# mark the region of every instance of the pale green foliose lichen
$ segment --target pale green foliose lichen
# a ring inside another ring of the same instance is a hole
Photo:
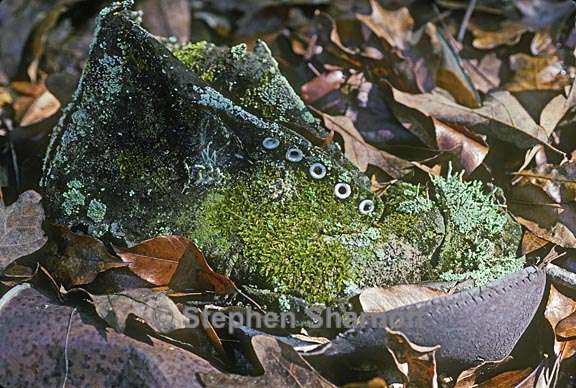
[[[507,273],[521,269],[525,261],[524,257],[517,257],[516,252],[517,246],[512,243],[518,240],[520,230],[510,219],[502,207],[496,201],[492,193],[486,195],[480,181],[465,182],[462,178],[463,172],[454,174],[449,172],[447,177],[432,177],[435,194],[435,201],[442,211],[445,220],[446,230],[446,237],[440,253],[438,263],[442,278],[446,280],[457,280],[474,279],[478,285],[485,284]]]
[[[62,206],[63,206],[63,210],[66,215],[72,215],[78,212],[82,206],[84,206],[86,198],[84,194],[80,191],[84,186],[80,181],[76,180],[71,180],[67,185],[68,190],[63,194],[64,200]]]
[[[90,219],[97,223],[98,223],[102,222],[105,218],[106,213],[107,209],[105,204],[95,199],[92,199],[88,206],[87,215]]]

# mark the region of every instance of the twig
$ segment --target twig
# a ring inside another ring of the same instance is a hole
[[[62,385],[62,388],[65,388],[66,386],[67,381],[69,372],[69,366],[68,349],[69,337],[71,329],[73,315],[76,311],[76,307],[71,312],[68,324],[66,336],[65,341],[64,355],[65,361],[65,373]]]
[[[569,288],[576,291],[576,273],[567,270],[554,264],[549,263],[545,269],[547,275],[556,283]]]
[[[471,17],[476,6],[477,0],[470,0],[469,4],[467,8],[459,30],[457,38],[458,42],[462,42],[464,38],[466,31],[468,25]]]

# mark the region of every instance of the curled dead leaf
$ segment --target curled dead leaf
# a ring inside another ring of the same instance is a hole
[[[438,384],[436,368],[436,360],[435,353],[441,346],[420,346],[413,343],[400,331],[394,331],[387,328],[386,330],[388,338],[387,348],[394,360],[398,369],[405,376],[405,384],[415,386],[430,387],[437,388]]]
[[[453,154],[458,157],[459,162],[464,168],[467,174],[472,173],[483,161],[488,153],[489,148],[485,141],[480,136],[469,130],[464,126],[453,124],[448,124],[436,119],[432,119],[435,127],[437,143],[440,150]]]

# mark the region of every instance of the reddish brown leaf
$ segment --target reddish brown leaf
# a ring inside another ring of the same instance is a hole
[[[576,338],[576,303],[575,301],[574,311],[568,316],[559,321],[556,327],[556,335],[563,339]]]
[[[493,53],[483,57],[480,61],[473,59],[463,61],[463,66],[477,90],[486,93],[500,86],[500,70],[503,62]]]
[[[492,30],[483,29],[473,22],[469,23],[469,28],[474,36],[473,46],[479,49],[490,49],[502,45],[514,45],[519,42],[521,36],[529,29],[521,23],[514,21],[504,21]]]
[[[38,250],[46,243],[47,239],[42,228],[42,224],[44,220],[44,211],[41,205],[41,196],[37,193],[33,191],[27,191],[20,195],[16,202],[7,207],[0,200],[0,273],[10,264],[17,259],[30,254]]]
[[[307,104],[311,104],[333,91],[338,90],[345,80],[345,78],[341,70],[336,70],[324,73],[304,84],[301,88],[301,94],[303,99]]]
[[[440,150],[450,153],[455,154],[464,168],[467,174],[471,173],[481,164],[488,153],[489,148],[485,141],[478,135],[469,130],[464,126],[453,124],[447,124],[439,120],[433,119],[434,127],[435,125],[437,143]]]
[[[172,289],[177,290],[193,289],[202,290],[210,290],[220,294],[228,294],[235,293],[237,289],[234,283],[225,276],[214,271],[207,262],[203,254],[192,242],[188,240],[188,245],[169,284]]]
[[[142,242],[130,248],[114,248],[117,255],[125,262],[129,263],[129,267],[132,271],[145,280],[157,286],[167,286],[174,274],[180,260],[184,254],[188,245],[192,244],[191,240],[178,236],[160,236]]]
[[[521,245],[521,254],[526,255],[539,249],[543,247],[550,242],[537,236],[528,230],[526,230],[523,234]]]
[[[412,30],[414,26],[414,21],[410,14],[409,9],[404,7],[393,11],[390,11],[381,6],[377,0],[369,0],[373,12],[369,15],[364,15],[358,14],[357,18],[366,25],[380,38],[388,45],[398,50],[402,51],[408,48],[411,42],[412,36]]]
[[[354,125],[351,119],[345,116],[331,116],[327,114],[322,114],[324,121],[326,127],[331,130],[339,134],[344,139],[345,156],[362,171],[366,171],[369,165],[377,167],[381,169],[393,178],[400,178],[408,173],[412,166],[410,162],[378,149],[366,143]]]
[[[569,84],[569,79],[563,70],[563,66],[558,58],[554,56],[550,56],[534,57],[523,53],[519,53],[510,56],[510,67],[515,72],[513,78],[505,85],[507,89],[512,92],[517,92],[529,90],[561,89]]]
[[[46,90],[44,93],[34,100],[34,101],[26,111],[22,118],[20,122],[20,126],[28,126],[39,122],[51,116],[57,112],[60,108],[60,103],[53,94]]]

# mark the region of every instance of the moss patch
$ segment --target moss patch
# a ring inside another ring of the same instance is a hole
[[[344,290],[346,282],[355,276],[351,272],[350,255],[344,244],[333,237],[352,233],[370,225],[372,217],[359,214],[356,207],[359,198],[351,197],[343,202],[335,198],[332,185],[313,181],[300,169],[282,166],[282,162],[268,162],[260,164],[252,174],[240,176],[226,188],[209,194],[198,212],[198,226],[191,234],[200,246],[209,252],[217,252],[217,256],[233,254],[231,242],[238,240],[241,251],[242,262],[236,263],[235,271],[243,272],[245,277],[274,291],[296,293],[310,301],[323,302],[330,301]]]

